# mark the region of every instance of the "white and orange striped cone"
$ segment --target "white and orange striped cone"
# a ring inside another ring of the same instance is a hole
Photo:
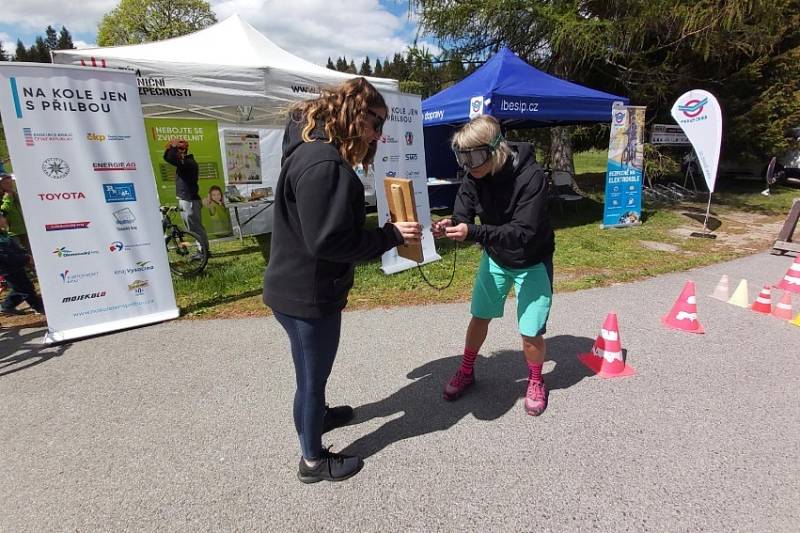
[[[758,296],[751,306],[751,310],[759,313],[766,314],[771,314],[772,310],[771,291],[768,285],[765,285],[760,292]]]
[[[671,328],[694,333],[701,334],[705,333],[704,329],[697,317],[697,304],[695,294],[695,287],[693,281],[687,281],[680,295],[673,306],[670,312],[661,319],[662,323],[666,326]]]
[[[722,301],[726,302],[730,299],[729,288],[729,279],[727,275],[723,275],[717,285],[711,297]]]
[[[798,255],[787,271],[784,277],[775,287],[783,290],[800,294],[800,255]]]
[[[785,291],[780,301],[777,303],[772,312],[772,316],[785,320],[792,320],[792,306],[791,293]]]
[[[605,319],[601,332],[593,346],[591,352],[578,354],[578,358],[583,364],[597,375],[605,379],[635,375],[635,369],[627,365],[624,360],[619,333],[617,317],[614,312],[610,312]]]

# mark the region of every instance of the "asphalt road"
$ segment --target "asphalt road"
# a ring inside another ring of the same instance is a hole
[[[614,287],[557,295],[547,335],[551,361],[544,366],[551,391],[549,410],[537,419],[525,415],[522,403],[526,373],[511,306],[505,318],[494,322],[476,367],[477,388],[453,404],[441,400],[441,386],[456,368],[468,316],[468,303],[345,313],[341,348],[328,389],[329,402],[357,405],[357,423],[327,434],[326,444],[366,456],[365,470],[347,482],[303,485],[295,477],[299,451],[290,416],[294,377],[286,337],[274,319],[177,321],[50,348],[40,347],[41,330],[0,330],[0,531],[427,531],[513,531],[796,532],[800,523],[800,412],[798,405],[800,327],[708,298],[722,274],[749,280],[751,300],[761,285],[780,281],[792,259],[762,254],[707,268]],[[636,376],[609,381],[588,375],[575,355],[590,348],[608,310],[619,314],[621,340]],[[696,281],[700,321],[708,333],[697,335],[664,329],[658,319],[671,308],[687,278]]]

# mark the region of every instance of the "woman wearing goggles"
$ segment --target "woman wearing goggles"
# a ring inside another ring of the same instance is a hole
[[[492,116],[479,116],[463,127],[452,139],[452,148],[459,165],[468,173],[458,192],[452,218],[433,223],[434,236],[479,243],[484,249],[474,284],[470,317],[461,365],[445,387],[443,397],[450,402],[457,399],[475,382],[474,365],[479,351],[486,337],[490,320],[503,316],[505,301],[511,286],[515,287],[518,323],[524,354],[530,372],[524,408],[529,415],[538,416],[547,408],[548,394],[541,373],[546,351],[544,336],[552,298],[552,258],[555,242],[547,207],[547,185],[544,173],[536,162],[533,147],[528,143],[506,142],[502,136],[499,123]],[[480,218],[481,224],[475,224],[476,216]]]

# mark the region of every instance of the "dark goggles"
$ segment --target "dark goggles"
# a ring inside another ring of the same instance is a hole
[[[373,111],[368,108],[367,113],[370,118],[370,121],[374,131],[377,133],[382,133],[382,131],[386,118],[382,117]]]
[[[503,140],[502,134],[498,134],[490,144],[464,149],[459,149],[453,148],[454,153],[459,166],[466,170],[474,169],[486,163],[491,157],[494,151],[496,150]]]
[[[459,166],[467,170],[476,168],[482,165],[488,161],[494,151],[489,145],[485,145],[464,150],[454,150],[454,153]]]

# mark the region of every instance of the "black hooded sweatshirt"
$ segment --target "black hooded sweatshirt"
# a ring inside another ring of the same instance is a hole
[[[491,258],[501,265],[510,268],[525,268],[541,262],[554,254],[555,240],[548,209],[548,188],[544,172],[536,162],[533,147],[528,143],[507,142],[513,152],[501,170],[496,174],[477,179],[469,176],[464,179],[456,198],[452,219],[455,224],[464,223],[468,225],[467,239],[480,243]],[[476,214],[480,219],[481,225],[474,224]]]
[[[176,176],[175,181],[177,198],[182,200],[189,201],[200,200],[199,191],[199,166],[192,154],[187,154],[181,161],[177,147],[171,147],[166,149],[163,158],[170,164],[176,167]]]
[[[304,142],[300,134],[305,121],[290,120],[284,132],[282,166],[276,188],[270,258],[264,277],[263,302],[275,311],[300,318],[319,318],[339,311],[346,306],[348,293],[354,282],[354,262],[378,257],[388,250],[403,243],[402,236],[391,223],[376,229],[364,229],[366,216],[363,185],[350,165],[342,159],[335,144],[326,142],[324,132],[319,126],[312,134],[312,142]]]

